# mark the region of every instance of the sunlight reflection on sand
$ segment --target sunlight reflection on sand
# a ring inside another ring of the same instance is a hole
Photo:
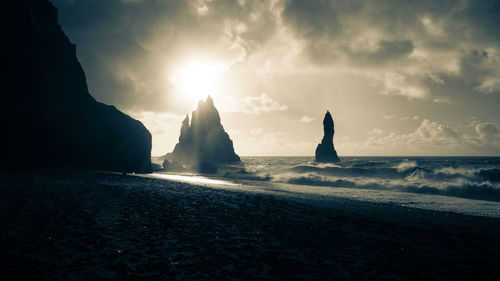
[[[214,185],[234,185],[232,186],[238,185],[238,184],[227,181],[208,178],[200,176],[190,175],[167,174],[160,173],[152,173],[154,174],[149,174],[149,176],[162,179],[168,179],[168,180],[184,182],[191,183],[205,184]]]

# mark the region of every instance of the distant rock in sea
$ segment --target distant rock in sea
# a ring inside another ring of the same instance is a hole
[[[239,157],[234,151],[233,143],[229,136],[225,131],[221,123],[219,113],[215,107],[212,99],[210,96],[204,101],[199,101],[197,109],[192,112],[192,119],[190,123],[188,114],[182,123],[180,132],[179,141],[172,152],[164,156],[171,161],[178,161],[183,163],[187,163],[204,171],[212,172],[215,170],[209,163],[229,163],[241,161]]]
[[[65,35],[57,21],[57,9],[47,0],[10,0],[2,2],[0,13],[0,28],[2,35],[0,54],[0,90],[2,98],[0,105],[0,121],[2,125],[2,135],[0,143],[1,166],[2,170],[35,169],[81,169],[110,170],[124,172],[147,172],[151,170],[151,135],[141,122],[135,120],[111,106],[97,102],[88,92],[85,74],[76,56],[76,48]]]
[[[333,141],[334,131],[334,123],[331,115],[329,111],[326,112],[323,122],[324,130],[324,135],[321,143],[317,147],[315,153],[315,158],[317,162],[329,162],[333,163],[340,162],[340,160],[334,147]]]

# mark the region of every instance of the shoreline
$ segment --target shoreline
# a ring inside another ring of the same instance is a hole
[[[149,174],[137,174],[133,176],[152,178],[204,186],[208,188],[213,188],[239,191],[243,190],[260,194],[265,194],[277,196],[284,196],[297,201],[308,204],[316,203],[316,204],[328,205],[328,200],[336,199],[340,198],[370,203],[393,204],[398,206],[443,212],[450,212],[460,214],[496,218],[500,218],[500,202],[436,194],[426,194],[388,190],[371,189],[321,186],[277,182],[250,180],[244,180],[232,179],[218,176],[189,173],[181,173],[158,172]],[[381,198],[380,194],[384,194],[387,198]]]
[[[203,187],[164,180],[93,172],[63,171],[0,174],[0,187],[4,196],[0,207],[1,247],[4,257],[0,271],[7,280],[38,279],[46,280],[63,279],[130,279],[187,280],[216,279],[250,280],[353,279],[363,280],[384,279],[433,279],[452,280],[493,279],[500,277],[497,260],[500,256],[500,219],[403,207],[393,204],[373,203],[341,198],[325,198],[329,206],[309,204],[277,196],[241,191]]]

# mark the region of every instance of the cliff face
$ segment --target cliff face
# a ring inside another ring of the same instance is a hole
[[[219,163],[228,163],[241,161],[239,156],[235,154],[232,140],[229,137],[222,126],[219,114],[214,105],[212,98],[209,96],[205,102],[200,101],[196,110],[192,112],[192,119],[190,124],[188,115],[183,122],[179,138],[179,142],[175,147],[173,152],[166,155],[167,159],[191,164],[195,164],[204,161]]]
[[[138,121],[131,118],[113,107],[95,101],[88,91],[84,72],[76,57],[76,48],[65,35],[57,22],[57,10],[48,0],[17,0],[4,2],[0,11],[2,39],[0,54],[0,89],[2,101],[0,107],[0,118],[2,125],[2,139],[0,144],[1,164],[2,169],[58,168],[99,169],[129,172],[148,172],[151,168],[150,156],[151,146],[151,136],[147,129]]]
[[[321,162],[340,162],[339,158],[333,144],[334,128],[334,123],[331,115],[329,111],[326,112],[323,122],[324,130],[324,136],[321,143],[317,146],[315,154],[316,161]]]

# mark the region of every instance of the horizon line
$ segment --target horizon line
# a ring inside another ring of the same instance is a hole
[[[339,158],[346,157],[500,157],[500,155],[346,155],[340,156],[339,154]],[[241,157],[316,157],[313,155],[238,155]],[[153,156],[152,154],[151,158],[157,158],[165,156],[165,154],[163,155]]]

